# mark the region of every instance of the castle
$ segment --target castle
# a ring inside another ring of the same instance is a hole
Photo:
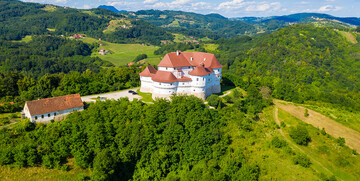
[[[152,98],[170,98],[173,94],[180,95],[186,94],[189,95],[193,95],[204,100],[210,95],[214,93],[219,93],[221,89],[220,83],[222,66],[213,54],[198,52],[184,52],[176,51],[178,52],[169,53],[165,56],[158,66],[158,71],[151,64],[140,73],[141,86],[140,91],[145,92],[152,93]]]

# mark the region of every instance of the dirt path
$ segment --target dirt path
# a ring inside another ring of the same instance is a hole
[[[276,100],[274,100],[275,105],[280,108],[284,110],[297,118],[320,129],[324,128],[327,133],[336,138],[341,137],[345,138],[345,144],[351,148],[357,150],[357,152],[360,152],[360,133],[337,122],[317,112],[308,109],[309,116],[307,117],[304,116],[305,108],[301,106],[296,106],[288,103],[284,101]]]
[[[134,98],[140,99],[143,98],[139,95],[134,95],[130,93],[127,92],[130,90],[132,90],[136,92],[139,88],[134,88],[132,89],[124,90],[120,91],[107,93],[101,94],[91,95],[87,96],[83,96],[81,97],[82,101],[87,102],[96,102],[96,98],[98,97],[102,97],[108,99],[112,99],[116,100],[123,97],[128,97],[131,102]]]
[[[334,175],[330,170],[325,167],[322,163],[318,161],[310,155],[308,154],[302,149],[297,145],[294,143],[286,136],[281,128],[279,119],[278,118],[278,108],[279,107],[275,106],[275,112],[274,114],[276,123],[277,123],[280,128],[278,129],[280,133],[283,137],[287,143],[288,143],[294,148],[298,150],[303,154],[310,158],[312,162],[317,164],[318,165],[319,165],[326,171],[332,175]]]

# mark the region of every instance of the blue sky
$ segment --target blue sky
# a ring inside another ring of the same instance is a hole
[[[120,10],[136,11],[143,9],[173,10],[177,10],[200,13],[203,14],[214,13],[218,13],[224,16],[229,17],[258,16],[256,17],[271,16],[284,15],[303,12],[313,12],[330,14],[335,16],[348,17],[360,17],[360,0],[22,0],[26,2],[34,2],[59,5],[82,9],[95,8],[101,5],[111,5]]]

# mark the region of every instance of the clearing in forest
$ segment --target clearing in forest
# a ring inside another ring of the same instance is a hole
[[[308,109],[308,115],[306,118],[304,114],[306,108],[305,108],[301,106],[296,106],[290,103],[283,101],[278,100],[274,100],[275,105],[280,108],[284,110],[297,118],[320,129],[324,128],[327,133],[336,138],[341,137],[345,138],[345,144],[351,148],[357,150],[357,152],[360,152],[360,133],[337,122],[319,113],[312,110]]]
[[[352,33],[343,31],[339,31],[339,35],[340,34],[345,37],[348,42],[353,44],[357,44],[358,42]]]
[[[99,46],[99,50],[101,49],[105,49],[105,51],[109,52],[105,55],[101,55],[97,52],[93,52],[92,56],[96,56],[102,59],[103,60],[108,61],[112,63],[117,66],[121,65],[125,65],[131,62],[140,54],[147,54],[148,58],[145,60],[149,63],[153,65],[157,65],[161,60],[161,58],[153,53],[159,47],[155,46],[150,46],[138,44],[121,44],[106,42],[108,41],[98,40],[90,37],[86,37],[82,39],[79,39],[83,41],[83,42],[91,44],[94,43],[102,44]]]

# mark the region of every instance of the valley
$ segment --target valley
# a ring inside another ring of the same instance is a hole
[[[320,13],[299,13],[287,15],[256,17],[249,16],[229,18],[216,13],[196,13],[201,11],[193,11],[140,9],[135,11],[126,10],[128,6],[124,3],[124,10],[118,10],[110,4],[88,9],[78,9],[64,6],[9,0],[2,0],[0,7],[0,180],[269,180],[357,180],[360,175],[360,19],[353,17],[341,17]],[[155,1],[145,1],[141,3],[146,8],[161,2],[164,7],[175,4]]]

